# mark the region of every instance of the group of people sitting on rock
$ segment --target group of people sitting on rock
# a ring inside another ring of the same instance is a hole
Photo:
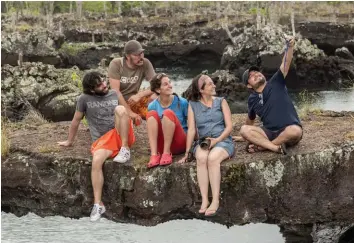
[[[207,217],[216,215],[219,208],[220,186],[221,179],[220,166],[221,162],[234,156],[235,152],[235,145],[231,136],[232,128],[231,112],[227,101],[221,97],[216,97],[215,85],[210,77],[205,74],[198,75],[192,81],[191,93],[186,99],[173,92],[173,87],[168,75],[161,73],[156,74],[150,61],[144,57],[144,50],[138,41],[132,40],[125,44],[123,58],[116,58],[111,61],[108,71],[110,90],[106,79],[99,72],[90,72],[85,75],[82,82],[83,93],[78,99],[75,113],[69,129],[68,140],[57,143],[62,146],[72,146],[81,120],[86,117],[93,142],[91,149],[93,155],[91,177],[94,195],[94,205],[90,215],[91,221],[97,221],[106,210],[101,198],[104,179],[102,169],[105,159],[112,158],[115,162],[126,163],[130,158],[130,149],[136,140],[133,125],[140,125],[142,119],[146,120],[148,137],[151,151],[150,159],[147,163],[147,167],[151,168],[162,165],[171,165],[174,155],[185,154],[176,163],[184,163],[191,157],[195,158],[197,165],[197,174],[202,200],[199,212]],[[288,94],[285,81],[292,59],[295,40],[291,37],[287,43],[288,47],[279,70],[267,82],[264,76],[257,67],[253,66],[246,70],[242,77],[242,81],[251,90],[248,102],[248,117],[245,125],[241,126],[240,134],[247,143],[246,150],[250,153],[263,150],[269,150],[277,153],[286,154],[288,146],[292,146],[298,143],[302,137],[302,128],[298,115]],[[150,82],[150,89],[139,91],[141,85],[144,78]],[[257,114],[264,125],[260,126],[253,125]],[[213,201],[209,202],[208,191],[210,183]]]

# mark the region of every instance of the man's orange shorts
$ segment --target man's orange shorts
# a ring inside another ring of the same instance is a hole
[[[109,157],[113,158],[117,155],[122,145],[122,141],[120,136],[116,129],[114,128],[106,133],[95,141],[92,145],[91,148],[91,153],[94,154],[94,152],[100,149],[105,149],[113,151],[112,155]],[[130,121],[130,126],[128,134],[128,146],[130,147],[134,144],[136,139],[134,134],[133,125],[132,121]]]

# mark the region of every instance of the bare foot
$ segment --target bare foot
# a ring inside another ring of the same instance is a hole
[[[248,144],[246,148],[246,149],[248,153],[252,153],[259,152],[267,150],[263,148],[263,147],[252,144]]]
[[[241,142],[246,140],[242,137],[240,136],[232,136],[232,140],[236,142]]]
[[[219,208],[219,202],[212,202],[210,206],[208,208],[205,213],[205,216],[214,216],[216,215]]]
[[[209,201],[205,201],[207,202],[202,202],[201,206],[198,212],[201,214],[204,214],[206,212],[209,205]]]

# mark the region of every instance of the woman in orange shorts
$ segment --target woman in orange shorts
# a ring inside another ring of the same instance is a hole
[[[150,88],[158,97],[148,105],[147,124],[148,134],[151,152],[150,160],[147,167],[150,168],[160,165],[168,165],[172,163],[172,154],[180,154],[185,153],[186,141],[188,106],[188,101],[174,93],[173,91],[171,82],[166,74],[162,73],[154,75],[150,82]]]

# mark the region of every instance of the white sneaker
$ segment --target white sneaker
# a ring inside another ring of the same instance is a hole
[[[130,150],[124,147],[121,147],[121,148],[118,154],[113,160],[113,161],[121,163],[124,163],[128,161],[129,159],[130,161]]]
[[[100,219],[102,214],[106,212],[105,206],[102,206],[98,204],[94,204],[94,205],[91,212],[90,217],[90,221],[92,222],[96,221]]]

